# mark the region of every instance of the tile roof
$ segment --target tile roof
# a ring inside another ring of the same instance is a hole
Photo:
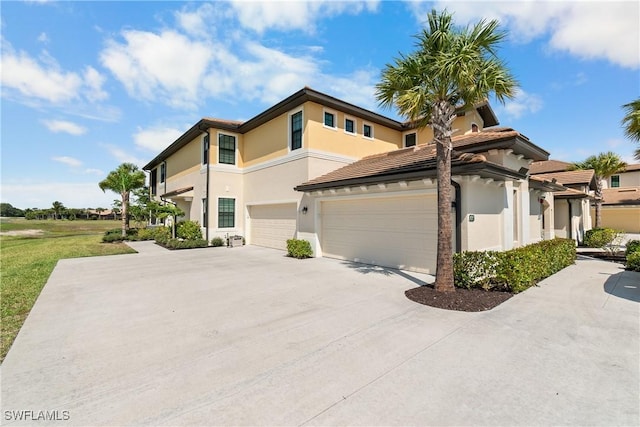
[[[328,187],[334,183],[337,187],[342,182],[373,177],[388,176],[396,174],[430,170],[436,170],[436,144],[430,143],[369,156],[319,177],[315,178],[300,185],[296,189],[303,191],[315,186],[322,185]],[[525,136],[510,128],[490,128],[482,131],[453,137],[452,144],[454,151],[452,158],[452,168],[475,163],[483,163],[500,169],[504,172],[519,173],[488,161],[483,155],[466,152],[473,147],[482,147],[484,143],[499,143],[506,140],[508,144],[518,138],[522,138],[528,141]]]
[[[529,171],[531,175],[538,174],[554,172],[560,172],[569,170],[572,163],[556,160],[545,160],[531,163]]]
[[[557,172],[541,174],[536,174],[537,177],[550,181],[554,179],[558,182],[564,185],[579,184],[584,184],[589,185],[594,179],[594,170],[577,170],[573,171]]]
[[[558,199],[563,198],[565,199],[570,198],[591,198],[593,197],[589,194],[579,190],[570,188],[565,189],[565,190],[553,193],[554,197]]]
[[[619,188],[602,189],[603,197],[603,205],[640,205],[640,187],[623,187]]]
[[[640,164],[628,164],[625,169],[625,172],[638,171],[640,171]]]

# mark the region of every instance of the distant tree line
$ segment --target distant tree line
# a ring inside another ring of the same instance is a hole
[[[0,216],[5,217],[21,217],[25,215],[24,211],[18,208],[13,207],[10,203],[0,203]]]

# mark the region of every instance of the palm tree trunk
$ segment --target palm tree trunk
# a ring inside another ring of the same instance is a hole
[[[126,237],[129,226],[127,218],[128,217],[127,213],[128,209],[127,210],[128,205],[129,193],[127,192],[123,192],[122,195],[122,212],[121,210],[122,219],[121,217],[122,223],[122,237]]]
[[[602,183],[600,177],[597,177],[596,184],[596,189],[595,194],[596,198],[595,205],[595,228],[600,228],[602,221],[601,211],[602,205]]]
[[[438,220],[437,255],[437,264],[435,286],[435,290],[441,292],[455,292],[453,268],[452,225],[451,198],[451,156],[452,152],[451,137],[451,125],[455,118],[454,109],[447,103],[442,102],[435,106],[433,117],[434,139],[436,144],[437,164],[437,198]]]

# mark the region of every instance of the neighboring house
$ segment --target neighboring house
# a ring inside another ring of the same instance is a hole
[[[612,176],[603,181],[602,226],[630,233],[640,233],[640,164],[631,164],[626,167],[625,171]],[[558,182],[575,189],[577,184],[585,188],[587,180],[590,180],[588,171],[568,171],[572,163],[550,160],[532,164],[531,173],[555,177]],[[589,198],[591,205],[589,210],[591,219],[589,227],[595,223],[595,217],[594,198]],[[567,218],[569,206],[556,212],[558,216]],[[579,211],[584,212],[586,197],[582,196]],[[572,223],[575,229],[579,229],[579,219],[573,218]],[[556,229],[556,235],[564,236],[566,231]],[[556,198],[562,198],[564,193],[554,193]],[[590,183],[591,189],[595,189],[594,184]],[[573,199],[576,205],[578,199]],[[564,197],[570,196],[565,193]],[[574,207],[572,213],[576,212]]]
[[[556,237],[570,238],[582,243],[584,237],[584,232],[592,228],[592,222],[590,212],[590,203],[593,199],[596,186],[594,170],[582,170],[568,171],[572,164],[555,160],[546,160],[548,161],[535,162],[531,165],[530,172],[533,177],[559,183],[567,188],[563,191],[554,193],[555,206],[554,211],[554,231]]]
[[[245,122],[203,118],[143,168],[150,172],[150,191],[155,197],[177,205],[186,212],[185,217],[202,223],[206,238],[238,234],[245,236],[248,244],[285,249],[287,239],[295,237],[311,242],[315,256],[326,256],[418,271],[434,273],[437,228],[435,154],[432,131],[428,128],[418,131],[410,124],[399,122],[308,88],[304,88],[286,99]],[[460,113],[455,121],[453,171],[455,225],[454,240],[456,250],[503,250],[554,236],[553,191],[568,191],[567,187],[543,178],[529,180],[528,168],[531,163],[548,159],[548,153],[516,131],[506,128],[485,129],[499,123],[486,102],[465,113]]]

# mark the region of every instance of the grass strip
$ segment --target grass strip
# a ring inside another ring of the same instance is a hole
[[[36,222],[27,222],[28,225],[19,224],[17,229],[45,229],[43,235],[35,237],[15,236],[0,236],[0,285],[1,299],[0,303],[1,337],[0,362],[3,361],[13,342],[59,259],[132,253],[136,252],[124,244],[105,244],[100,242],[104,229],[113,228],[114,223],[88,226],[79,221],[48,221],[59,223],[38,227]]]

